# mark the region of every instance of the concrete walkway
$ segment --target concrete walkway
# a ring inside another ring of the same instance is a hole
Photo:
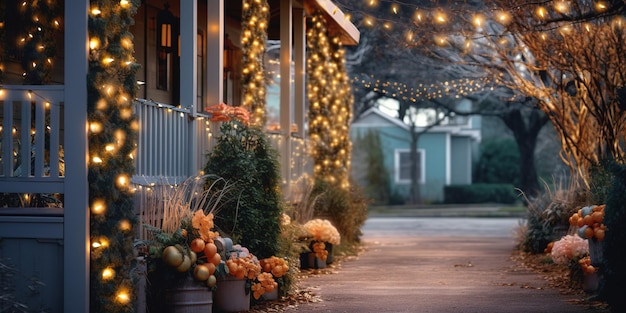
[[[517,222],[514,218],[501,223],[492,219],[472,220],[472,227],[482,227],[484,231],[476,230],[475,234],[459,228],[469,221],[462,219],[430,219],[426,218],[398,219],[370,218],[364,229],[363,239],[366,251],[357,259],[343,262],[340,268],[321,275],[314,275],[303,280],[301,286],[312,289],[323,300],[315,303],[301,304],[287,312],[434,312],[438,313],[487,312],[559,313],[598,312],[573,303],[573,296],[563,296],[556,290],[549,288],[543,279],[531,271],[520,269],[510,259],[514,246],[511,225]],[[439,228],[447,228],[439,232],[430,231]]]

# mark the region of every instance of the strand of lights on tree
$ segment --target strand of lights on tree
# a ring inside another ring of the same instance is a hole
[[[244,0],[242,5],[243,7],[241,44],[242,42],[243,58],[242,80],[243,106],[252,114],[251,125],[264,126],[266,121],[266,88],[263,58],[265,53],[267,38],[267,29],[269,21],[269,6],[266,0]]]
[[[416,44],[424,34],[414,28],[421,27],[427,27],[435,30],[433,35],[432,42],[441,46],[449,45],[449,34],[436,32],[437,27],[461,21],[465,21],[472,24],[478,32],[482,32],[485,25],[489,19],[504,26],[508,25],[511,21],[511,13],[503,9],[491,9],[484,12],[478,12],[468,15],[466,10],[447,10],[442,7],[426,8],[404,2],[392,1],[363,0],[371,9],[379,9],[380,3],[385,2],[389,4],[389,13],[392,18],[377,18],[365,12],[360,12],[363,24],[369,27],[380,26],[384,29],[391,30],[397,27],[405,28],[404,37],[406,42],[410,44]],[[567,31],[568,23],[567,18],[572,16],[573,10],[568,1],[559,0],[546,2],[545,5],[537,5],[533,12],[539,24],[549,19],[563,18],[563,30]],[[611,9],[611,4],[606,1],[594,1],[586,8],[577,7],[578,10],[584,9],[581,14],[601,13]],[[622,15],[616,15],[611,22],[615,27],[623,27],[626,20]],[[411,15],[410,21],[397,19],[401,15]],[[467,36],[467,46],[472,45],[472,38]],[[457,31],[462,35],[467,34],[468,29]],[[547,39],[547,33],[541,39]]]
[[[339,40],[335,38],[332,43],[327,35],[327,27],[322,14],[318,12],[311,17],[312,26],[307,32],[307,43],[309,50],[307,57],[307,91],[309,103],[308,117],[310,138],[312,143],[310,153],[314,162],[314,177],[345,188],[349,187],[348,177],[350,170],[350,162],[349,158],[350,150],[348,133],[351,114],[350,108],[352,104],[349,84],[343,65],[338,63],[344,58]]]
[[[365,78],[354,77],[352,81],[361,83],[364,88],[380,93],[388,97],[398,99],[405,101],[417,102],[421,99],[434,99],[448,97],[452,97],[459,98],[484,91],[491,91],[495,88],[489,84],[492,82],[488,78],[466,79],[460,79],[428,84],[421,83],[414,87],[411,87],[405,83],[386,81],[385,82],[375,79],[373,75],[370,75]]]
[[[136,82],[134,75],[139,66],[135,63],[132,34],[128,31],[140,1],[118,0],[91,1],[89,36],[88,114],[89,168],[90,236],[91,240],[90,285],[90,309],[95,312],[129,312],[133,311],[134,288],[130,273],[130,264],[134,257],[133,243],[135,220],[130,179],[134,172],[134,145],[138,124],[132,110],[132,105],[136,89]]]

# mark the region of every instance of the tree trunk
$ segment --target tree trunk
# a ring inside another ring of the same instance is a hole
[[[548,121],[547,116],[539,110],[533,109],[525,120],[521,110],[512,110],[500,117],[511,131],[512,131],[517,144],[520,156],[520,185],[517,187],[529,198],[537,196],[541,191],[535,165],[534,154],[537,142],[539,132]]]
[[[419,133],[416,132],[416,127],[415,123],[411,123],[410,128],[411,135],[410,150],[411,172],[411,184],[409,200],[409,204],[419,204],[421,200],[420,193],[420,186],[418,174],[418,153],[417,149],[418,145]]]

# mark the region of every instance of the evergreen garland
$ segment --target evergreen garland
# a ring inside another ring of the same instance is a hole
[[[4,65],[4,60],[6,59],[5,44],[5,29],[6,17],[5,19],[6,11],[6,2],[3,0],[0,4],[0,60],[0,84],[4,83],[4,71],[3,73]]]
[[[23,52],[21,65],[24,72],[23,77],[25,84],[34,85],[48,84],[51,79],[52,62],[57,53],[55,41],[55,35],[63,30],[61,25],[60,14],[64,8],[56,1],[24,1],[20,8],[24,23],[23,27],[27,32],[22,38]]]
[[[333,78],[332,109],[334,113],[331,117],[333,120],[333,131],[336,135],[334,141],[335,160],[340,162],[335,165],[340,185],[345,188],[349,187],[349,181],[351,164],[352,146],[350,135],[350,127],[352,120],[354,99],[351,90],[350,80],[348,76],[345,64],[345,51],[339,37],[335,36],[330,43],[330,58],[332,63],[336,65],[336,70],[333,74]]]
[[[326,23],[321,12],[316,12],[312,18],[312,26],[307,33],[308,54],[307,67],[309,109],[308,111],[309,131],[312,143],[311,155],[314,161],[314,177],[331,184],[335,184],[344,188],[349,188],[349,180],[351,145],[349,134],[353,101],[345,68],[345,58],[344,51],[338,38],[330,40],[327,34]]]
[[[134,284],[130,275],[131,263],[134,259],[133,242],[136,224],[136,218],[133,212],[133,201],[129,183],[134,170],[134,162],[131,156],[134,151],[137,134],[137,122],[132,110],[132,103],[137,90],[135,74],[139,67],[134,58],[133,38],[128,28],[134,23],[133,17],[137,10],[141,0],[92,0],[89,21],[90,48],[88,82],[88,118],[90,129],[88,134],[90,163],[88,170],[90,214],[90,237],[92,244],[90,267],[90,312],[133,312]]]
[[[243,98],[243,107],[249,110],[252,115],[252,124],[263,127],[266,122],[266,85],[264,69],[264,57],[266,48],[267,36],[267,27],[269,23],[269,6],[267,0],[244,0],[242,12],[242,39],[241,39],[243,54],[242,84]]]

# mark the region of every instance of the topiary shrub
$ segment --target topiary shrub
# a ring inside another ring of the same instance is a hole
[[[277,153],[270,144],[266,134],[259,127],[247,125],[236,120],[222,123],[216,147],[207,155],[207,161],[204,169],[205,173],[213,174],[226,180],[230,186],[228,199],[235,199],[227,205],[223,205],[217,213],[214,222],[218,229],[232,238],[234,242],[246,247],[260,259],[276,255],[279,249],[278,243],[280,234],[279,218],[282,213],[282,197],[279,189],[280,178]],[[207,180],[207,185],[214,183]]]
[[[612,184],[606,196],[606,202],[605,213],[603,222],[607,227],[603,248],[604,264],[600,269],[606,281],[600,291],[601,295],[606,300],[610,307],[612,312],[626,312],[626,297],[624,297],[626,290],[626,255],[624,251],[626,244],[626,214],[626,165],[612,164],[609,168],[613,175]]]

